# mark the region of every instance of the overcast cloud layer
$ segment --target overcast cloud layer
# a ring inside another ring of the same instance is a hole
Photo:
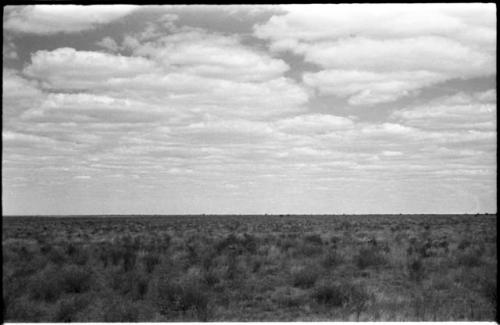
[[[3,74],[2,195],[4,214],[338,213],[459,213],[496,212],[496,7],[492,4],[371,5],[205,6],[9,6],[4,12]]]

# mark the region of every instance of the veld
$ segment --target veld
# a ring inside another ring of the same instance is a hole
[[[209,216],[157,217],[145,216],[123,217],[4,217],[3,222],[3,274],[4,320],[10,322],[68,322],[275,321],[494,321],[496,316],[496,272],[497,268],[496,219],[495,215],[385,216]]]

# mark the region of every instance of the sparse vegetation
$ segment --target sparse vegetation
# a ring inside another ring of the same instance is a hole
[[[269,216],[222,216],[59,218],[11,217],[3,219],[3,276],[4,320],[8,322],[161,322],[184,321],[490,321],[496,318],[497,291],[496,216]]]

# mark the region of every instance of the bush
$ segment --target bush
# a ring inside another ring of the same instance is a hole
[[[336,250],[331,250],[333,251],[328,251],[328,252],[325,256],[322,261],[322,265],[326,268],[331,268],[339,265],[343,262],[343,258],[342,257]]]
[[[473,251],[466,251],[468,252],[460,253],[457,258],[457,263],[460,265],[467,267],[475,267],[481,265],[482,261],[481,262],[481,257]]]
[[[307,257],[316,256],[322,254],[323,250],[323,247],[315,244],[303,242],[304,243],[299,243],[299,244],[296,250],[295,256],[303,256]]]
[[[61,275],[61,279],[64,291],[67,293],[81,293],[85,292],[89,290],[91,286],[92,275],[90,269],[78,267],[74,265],[71,265],[64,269]]]
[[[194,310],[199,321],[207,321],[208,317],[208,305],[209,299],[206,290],[202,284],[197,281],[174,281],[170,279],[164,279],[159,281],[157,288],[157,303],[161,313],[168,315],[171,311],[184,313],[189,310]]]
[[[313,287],[320,275],[319,271],[317,266],[310,265],[293,270],[292,271],[292,278],[293,286],[303,288],[308,288]]]
[[[148,289],[149,281],[148,277],[138,271],[133,270],[128,272],[122,273],[120,272],[113,275],[111,282],[111,287],[121,295],[125,296],[129,296],[131,299],[136,300],[143,299],[146,294]]]
[[[364,269],[368,267],[377,267],[383,265],[387,262],[385,258],[377,249],[373,248],[362,248],[359,252],[354,258],[355,263],[360,269]]]
[[[65,263],[66,261],[66,257],[64,252],[60,247],[56,246],[57,247],[53,247],[48,253],[48,259],[53,263],[57,265],[61,265]]]
[[[128,300],[118,297],[107,301],[104,319],[105,322],[138,322],[139,318],[140,311],[135,304]]]
[[[69,243],[66,247],[66,253],[68,256],[71,262],[72,263],[80,265],[85,265],[87,262],[89,258],[89,254],[86,248],[85,248],[80,245],[78,245],[73,243]]]
[[[495,320],[497,320],[497,293],[498,295],[497,288],[497,283],[495,278],[491,279],[489,279],[484,281],[481,287],[481,292],[488,302],[493,308],[495,315]]]
[[[331,283],[332,284],[327,283],[323,283],[315,288],[314,292],[312,293],[312,297],[318,304],[323,305],[338,307],[343,306],[347,301],[347,295],[343,291],[341,286],[337,284]]]
[[[147,273],[151,273],[154,269],[159,263],[160,261],[160,257],[156,254],[149,253],[143,257],[143,263]]]
[[[56,301],[62,293],[64,289],[61,280],[61,275],[54,267],[49,267],[36,274],[32,277],[28,286],[31,297],[37,300],[41,300],[45,301],[50,302]]]
[[[30,300],[25,297],[21,297],[10,302],[8,306],[3,306],[5,307],[4,312],[6,322],[41,322],[44,315],[40,305]]]
[[[77,313],[85,308],[89,303],[88,297],[77,295],[79,296],[74,296],[68,297],[64,299],[59,303],[57,311],[55,317],[55,322],[74,322],[79,320],[75,317]]]
[[[272,295],[272,300],[277,302],[280,306],[287,307],[299,307],[305,303],[306,296],[303,290],[295,288],[289,287],[279,287]]]
[[[409,277],[412,281],[419,282],[423,279],[424,275],[424,266],[421,259],[419,258],[414,258],[408,262],[407,268]]]
[[[339,307],[348,307],[356,313],[358,319],[361,312],[366,306],[370,298],[368,293],[365,288],[358,284],[344,283],[331,283],[324,281],[317,286],[312,294],[312,298],[319,304],[328,306]]]
[[[309,234],[304,237],[304,241],[312,244],[319,245],[323,245],[323,241],[320,235],[318,234]]]

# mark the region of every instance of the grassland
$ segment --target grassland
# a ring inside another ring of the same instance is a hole
[[[493,321],[496,314],[496,276],[497,270],[496,215],[479,215],[417,216],[396,215],[392,216],[237,216],[33,217],[3,217],[3,320],[9,322],[67,322],[242,321]]]

